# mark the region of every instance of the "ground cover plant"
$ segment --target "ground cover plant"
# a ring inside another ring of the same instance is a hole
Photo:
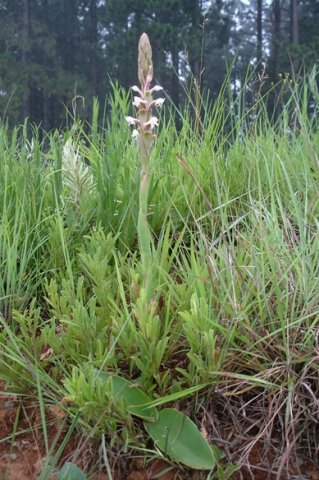
[[[257,97],[252,108],[242,108],[246,85],[234,100],[226,85],[213,107],[202,100],[202,111],[194,115],[191,104],[181,113],[182,127],[178,132],[169,110],[160,114],[156,141],[152,136],[148,148],[137,147],[126,120],[137,125],[140,143],[158,122],[144,117],[145,85],[149,88],[150,56],[148,62],[139,79],[142,86],[136,118],[132,116],[131,94],[114,85],[110,114],[102,126],[97,123],[99,105],[95,104],[91,127],[76,121],[68,131],[48,134],[42,139],[27,125],[10,132],[2,125],[0,132],[1,211],[0,242],[1,276],[0,280],[1,330],[0,376],[16,407],[12,430],[3,436],[0,446],[9,443],[13,452],[25,434],[32,431],[43,444],[36,473],[39,478],[92,478],[98,470],[111,478],[126,478],[134,460],[164,459],[169,463],[152,477],[171,474],[178,478],[270,478],[317,478],[319,405],[318,364],[319,353],[318,196],[319,136],[317,120],[319,101],[315,70],[309,78],[275,85],[280,113],[275,123],[266,111],[267,97]],[[189,448],[173,450],[185,429],[195,451],[197,443],[213,457],[213,463],[194,465]],[[67,448],[70,438],[79,442],[70,454]],[[10,455],[2,472],[10,478]]]

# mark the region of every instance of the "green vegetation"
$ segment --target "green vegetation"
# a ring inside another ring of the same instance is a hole
[[[139,187],[139,159],[125,118],[130,112],[130,94],[114,86],[109,115],[102,127],[97,123],[99,103],[95,103],[91,129],[76,121],[68,131],[50,134],[40,141],[37,129],[28,137],[28,124],[11,132],[3,126],[0,131],[0,259],[1,269],[0,288],[1,328],[0,379],[5,380],[9,390],[37,401],[47,456],[41,479],[46,480],[57,465],[67,439],[76,430],[96,438],[103,450],[101,461],[110,473],[109,455],[112,449],[132,449],[146,456],[157,455],[152,438],[164,455],[182,462],[184,447],[175,454],[170,443],[164,449],[161,434],[164,421],[176,408],[187,415],[205,435],[218,464],[211,474],[203,473],[203,478],[226,478],[232,463],[241,463],[242,455],[213,445],[222,437],[225,424],[260,439],[275,438],[283,458],[306,448],[310,457],[315,458],[317,432],[318,364],[319,273],[318,218],[319,211],[318,174],[319,133],[316,118],[319,108],[315,71],[300,84],[284,82],[278,87],[277,123],[270,123],[266,108],[267,98],[259,98],[248,112],[242,109],[245,86],[235,101],[226,84],[214,107],[202,101],[202,111],[194,116],[191,106],[180,113],[183,127],[178,132],[170,114],[163,112],[150,160],[151,175],[148,196],[148,220],[152,234],[152,299],[146,298],[143,286],[145,268],[138,239]],[[67,414],[58,451],[49,443],[47,418],[54,405]],[[199,432],[188,418],[176,431]]]

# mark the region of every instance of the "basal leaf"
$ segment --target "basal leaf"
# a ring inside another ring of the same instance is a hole
[[[74,463],[68,462],[62,467],[62,468],[59,472],[56,480],[88,480],[86,476]]]
[[[186,416],[180,412],[174,409],[165,409],[159,412],[159,416],[157,422],[151,424],[144,422],[144,425],[149,434],[156,444],[167,456],[176,461],[195,469],[211,470],[215,467],[219,459],[219,451],[214,446],[214,452],[194,423]]]

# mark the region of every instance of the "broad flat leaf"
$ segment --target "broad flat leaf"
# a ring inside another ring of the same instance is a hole
[[[56,480],[88,480],[84,473],[73,463],[69,462],[67,462],[62,468],[59,472]]]
[[[158,412],[156,408],[150,405],[152,401],[150,397],[146,395],[143,391],[138,388],[131,382],[119,376],[111,374],[107,372],[98,372],[98,378],[107,381],[110,377],[112,378],[113,392],[114,399],[117,400],[124,398],[126,402],[126,410],[131,414],[139,417],[149,422],[155,422],[158,417]]]
[[[218,450],[214,446],[214,452],[194,423],[186,416],[180,412],[174,409],[165,409],[159,412],[158,422],[152,424],[144,422],[144,425],[149,434],[156,444],[167,456],[176,461],[195,469],[210,470],[215,467],[220,457]]]

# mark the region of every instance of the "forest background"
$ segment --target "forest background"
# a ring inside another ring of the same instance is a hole
[[[58,0],[0,0],[0,117],[12,126],[22,122],[27,117],[46,131],[63,126],[66,121],[66,107],[71,113],[75,106],[81,118],[90,118],[93,96],[98,97],[103,104],[111,88],[110,79],[127,88],[136,83],[136,49],[139,36],[145,30],[152,41],[157,83],[163,86],[177,108],[181,107],[195,80],[212,101],[217,95],[228,69],[231,70],[230,84],[235,94],[247,80],[249,69],[255,68],[262,80],[263,89],[270,89],[283,79],[309,71],[319,59],[319,0]],[[250,102],[249,92],[254,95],[253,81],[245,101]],[[254,75],[254,82],[258,84],[258,76]]]

